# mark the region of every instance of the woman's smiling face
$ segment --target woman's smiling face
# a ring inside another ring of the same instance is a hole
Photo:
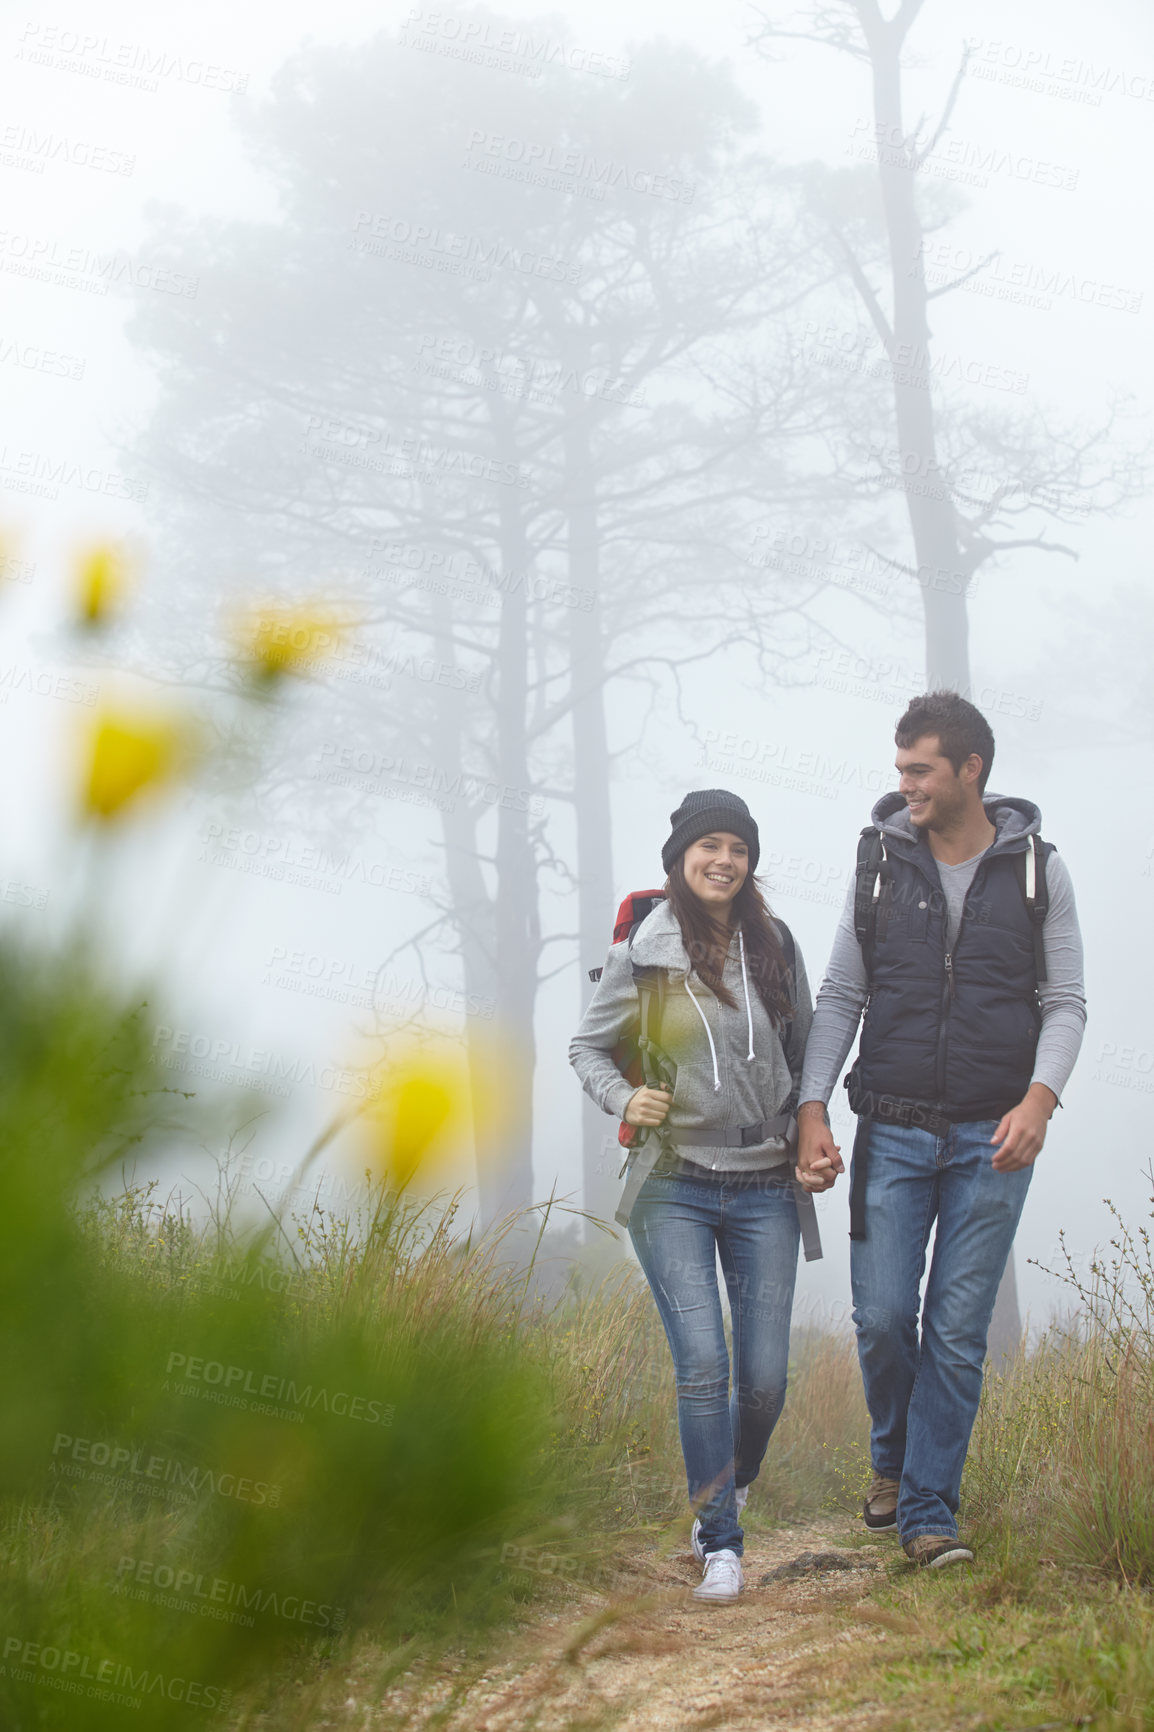
[[[685,851],[682,864],[686,884],[693,894],[714,914],[724,919],[732,902],[749,874],[749,846],[740,836],[728,832],[713,832],[693,843]]]

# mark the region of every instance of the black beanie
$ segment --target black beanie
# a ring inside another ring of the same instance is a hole
[[[745,802],[738,796],[726,790],[710,789],[690,792],[671,815],[672,833],[662,849],[662,862],[666,872],[670,871],[675,861],[692,843],[713,832],[726,832],[738,835],[747,843],[750,851],[749,870],[751,874],[756,870],[760,854],[758,828]]]

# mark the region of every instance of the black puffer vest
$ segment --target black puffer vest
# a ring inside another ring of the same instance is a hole
[[[905,824],[888,822],[906,807],[900,795],[890,795],[878,803],[873,818],[883,825],[887,857],[882,869],[875,943],[870,961],[870,993],[850,1093],[855,1112],[868,1115],[879,1096],[917,1101],[958,1122],[999,1118],[1024,1097],[1032,1077],[1040,1024],[1032,931],[1015,860],[1040,822],[1036,808],[1022,800],[991,801],[986,808],[999,833],[977,869],[965,901],[952,955],[946,952],[946,899],[927,839]]]

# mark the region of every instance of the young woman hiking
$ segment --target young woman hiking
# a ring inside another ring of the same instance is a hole
[[[800,1222],[793,1178],[792,1119],[813,1004],[800,953],[789,968],[784,930],[772,919],[753,876],[759,857],[758,829],[743,799],[725,790],[692,791],[671,816],[672,832],[662,851],[667,896],[637,928],[631,942],[612,946],[598,986],[570,1047],[570,1060],[588,1094],[607,1112],[645,1130],[649,1160],[661,1148],[632,1205],[629,1235],[656,1302],[673,1356],[680,1433],[694,1522],[692,1547],[705,1568],[694,1597],[714,1604],[735,1601],[743,1586],[741,1511],[784,1403]],[[622,1076],[613,1055],[642,1032],[638,979],[649,980],[663,972],[659,1028],[647,1027],[674,1087],[637,1086]],[[716,1268],[719,1254],[731,1311],[734,1361],[732,1387]]]

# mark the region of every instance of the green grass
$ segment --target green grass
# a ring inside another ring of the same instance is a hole
[[[416,1664],[437,1679],[437,1656],[495,1653],[509,1627],[567,1605],[572,1582],[606,1594],[628,1554],[672,1544],[689,1527],[668,1353],[649,1293],[627,1268],[594,1286],[578,1277],[558,1300],[511,1245],[551,1230],[547,1215],[481,1239],[463,1238],[453,1203],[421,1208],[377,1184],[348,1220],[317,1207],[243,1231],[224,1192],[205,1218],[159,1204],[152,1187],[119,1188],[113,1176],[126,1152],[141,1157],[203,1124],[198,1103],[172,1091],[153,1061],[139,1007],[116,1000],[75,953],[46,960],[0,945],[0,1107],[7,1145],[0,1169],[0,1346],[10,1373],[0,1445],[0,1543],[3,1553],[0,1719],[5,1727],[85,1732],[122,1727],[136,1697],[142,1726],[315,1727],[354,1673],[371,1694]],[[868,1703],[878,1726],[1008,1728],[1054,1721],[1132,1728],[1153,1726],[1154,1388],[1149,1240],[1119,1223],[1111,1260],[1095,1263],[1085,1286],[1066,1268],[1076,1320],[987,1384],[963,1483],[963,1524],[978,1546],[979,1568],[914,1574],[896,1557],[859,1604],[823,1613],[843,1639],[804,1673],[806,1698],[839,1714]],[[786,1408],[760,1479],[758,1506],[783,1523],[822,1513],[852,1521],[868,1471],[866,1415],[851,1341],[797,1331]]]

